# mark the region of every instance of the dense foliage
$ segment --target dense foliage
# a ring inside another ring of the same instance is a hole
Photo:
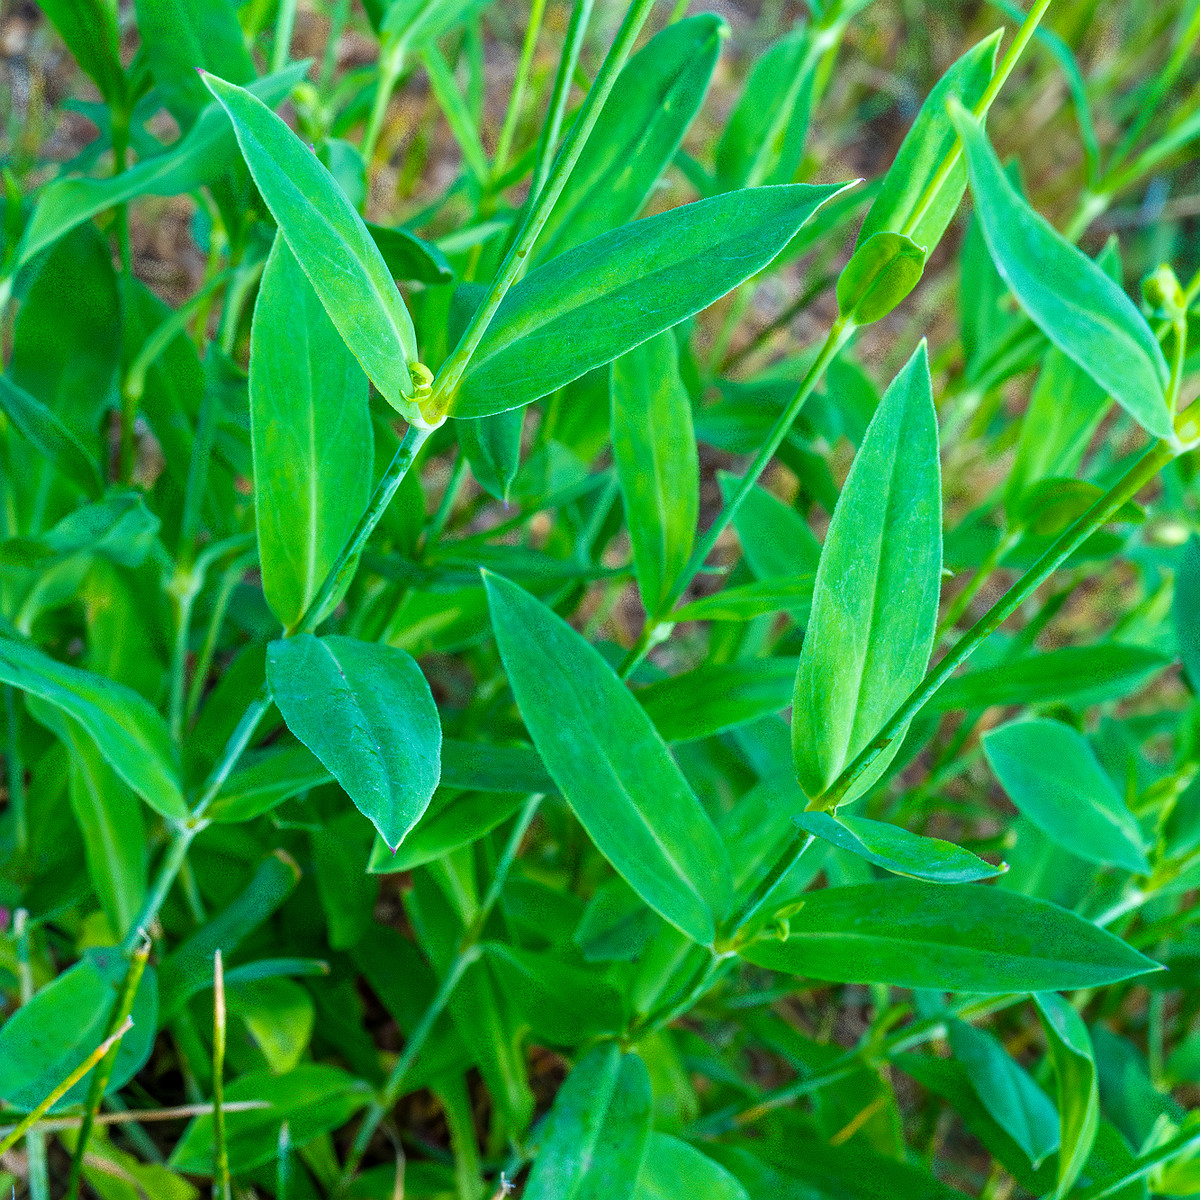
[[[1200,5],[1111,0],[988,6],[822,0],[723,15],[633,3],[350,0],[48,0],[0,12],[7,81],[0,299],[0,740],[7,766],[0,819],[0,1142],[5,1184],[33,1197],[265,1196],[567,1200],[920,1200],[1188,1196],[1200,1186],[1200,817],[1200,416],[1187,326],[1200,297],[1195,206]]]

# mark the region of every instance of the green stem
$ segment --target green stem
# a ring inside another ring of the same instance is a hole
[[[464,372],[508,290],[516,280],[529,253],[549,216],[617,78],[656,0],[632,0],[621,26],[577,117],[555,160],[549,176],[524,222],[520,232],[505,257],[487,293],[454,351],[439,370],[428,405],[427,418],[433,424],[452,411],[454,397]]]
[[[544,14],[546,0],[532,0],[529,19],[521,54],[491,170],[491,178],[493,182],[502,176],[506,167],[520,117],[529,74]]]
[[[392,93],[403,70],[407,43],[402,41],[382,46],[379,64],[379,73],[372,107],[360,146],[360,152],[365,163],[370,168]]]
[[[472,924],[464,933],[458,952],[452,961],[433,999],[405,1044],[404,1049],[376,1100],[369,1108],[358,1131],[343,1171],[339,1190],[343,1192],[352,1180],[378,1126],[399,1100],[411,1068],[466,970],[482,953],[478,943],[489,915],[499,899],[509,872],[544,794],[534,793],[527,801],[501,855],[489,888]]]
[[[732,931],[731,941],[737,941],[739,935],[743,935],[761,915],[762,911],[778,884],[817,840],[812,834],[802,839],[793,839],[753,891],[737,914],[727,923]]]
[[[127,1017],[124,1023],[98,1046],[90,1055],[55,1088],[0,1141],[0,1155],[6,1153],[38,1120],[107,1055],[110,1050],[114,1049],[132,1025],[132,1021]]]
[[[811,802],[809,808],[823,811],[835,808],[854,782],[905,729],[911,720],[958,667],[1046,581],[1080,545],[1106,522],[1180,452],[1180,446],[1163,441],[1155,444],[1123,477],[1062,535],[1054,543],[990,611],[973,626],[926,676],[885,724],[878,734],[845,769],[825,793]]]
[[[114,1044],[102,1060],[92,1076],[84,1113],[72,1157],[67,1195],[67,1200],[78,1200],[83,1164],[90,1135],[115,1063],[118,1047]],[[109,1026],[108,1036],[112,1037],[130,1018],[135,998],[151,948],[150,939],[143,934],[142,940],[132,956]]]
[[[297,0],[280,0],[277,18],[270,71],[274,74],[282,70],[288,63],[297,9]]]
[[[1052,0],[1036,0],[1002,59],[983,94],[972,110],[973,117],[981,120],[987,113],[1036,30]],[[958,162],[962,152],[961,140],[956,137],[953,145],[926,187],[912,213],[899,232],[910,237],[916,230],[946,183]]]
[[[452,512],[456,500],[466,476],[468,462],[461,449],[455,460],[437,509],[427,531],[422,553],[423,555],[436,545]]]
[[[525,206],[527,210],[537,199],[549,175],[558,143],[572,85],[593,5],[593,0],[575,0],[565,37],[546,117],[539,139],[528,199]]]
[[[745,474],[738,482],[735,491],[700,541],[656,612],[649,616],[637,641],[624,660],[620,672],[622,678],[627,678],[657,641],[664,637],[663,628],[675,606],[705,562],[736,513],[739,506],[755,485],[789,431],[800,411],[832,360],[851,337],[856,326],[839,318],[832,326],[820,351]]]
[[[15,690],[11,686],[5,685],[4,695],[7,737],[7,776],[9,792],[9,809],[13,816],[15,841],[18,850],[24,852],[28,846],[28,829],[24,765],[20,751],[20,722]]]
[[[213,1200],[231,1200],[231,1190],[224,1108],[223,1082],[227,1024],[223,967],[221,949],[214,952],[213,1051],[212,1087],[213,1095],[214,1180],[213,1185]]]
[[[1004,557],[1020,539],[1021,530],[1009,530],[1000,537],[996,544],[988,553],[966,586],[955,596],[937,630],[937,634],[939,638],[952,631],[966,611],[982,587],[995,571]]]

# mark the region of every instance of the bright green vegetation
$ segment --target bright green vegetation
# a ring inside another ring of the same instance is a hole
[[[771,4],[753,22],[646,0],[363,0],[42,0],[44,19],[0,10],[8,72],[0,249],[0,994],[0,1189],[34,1197],[490,1200],[514,1186],[525,1200],[1142,1200],[1200,1194],[1200,408],[1189,324],[1200,297],[1195,215],[1200,4],[1080,0],[987,6],[811,0],[806,18]],[[149,256],[183,214],[173,281]],[[99,136],[60,153],[86,121]]]

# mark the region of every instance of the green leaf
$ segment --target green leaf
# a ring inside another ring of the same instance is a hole
[[[859,326],[873,323],[889,313],[908,295],[920,280],[924,270],[926,251],[910,238],[896,232],[882,231],[874,234],[860,245],[839,276],[836,289],[839,315],[843,319]]]
[[[372,484],[373,436],[369,412],[367,379],[330,321],[283,238],[277,236],[265,269],[255,307],[250,356],[250,407],[256,519],[263,588],[268,604],[286,629],[295,625],[306,611],[367,506]]]
[[[663,1133],[651,1132],[633,1200],[674,1200],[682,1195],[702,1200],[749,1200],[749,1195],[737,1178],[722,1166],[686,1142]]]
[[[598,888],[589,902],[572,937],[587,962],[632,961],[640,958],[657,929],[662,927],[660,920],[640,899],[624,880],[618,877],[609,880]]]
[[[747,563],[759,580],[793,580],[798,576],[816,575],[821,547],[801,514],[760,486],[754,486],[746,496],[734,515],[734,525]],[[737,477],[720,472],[717,478],[724,498],[727,503],[738,482]]]
[[[236,160],[237,143],[227,115],[215,100],[206,107],[190,131],[162,153],[142,160],[121,174],[100,178],[55,179],[42,190],[23,235],[13,270],[30,261],[39,252],[78,225],[106,209],[141,195],[169,196],[191,191],[220,178]],[[281,102],[310,66],[305,60],[252,83],[247,90],[272,106]]]
[[[517,704],[547,770],[600,851],[651,907],[694,940],[709,945],[729,903],[728,858],[714,828],[644,711],[599,653],[565,622],[519,587],[487,572],[484,576],[498,646]]]
[[[1159,969],[1158,964],[1133,949],[1112,934],[1055,905],[982,884],[941,885],[898,879],[808,893],[786,941],[757,941],[740,950],[743,957],[762,966],[812,978],[859,983],[877,982],[907,987],[995,994],[1011,991],[1069,990],[1113,983]]]
[[[1140,646],[1103,643],[1090,646],[1074,646],[1028,655],[992,666],[978,668],[949,679],[932,697],[925,711],[940,712],[995,706],[1065,704],[1080,707],[1128,696],[1167,665],[1167,660],[1154,650]]]
[[[272,977],[258,981],[227,983],[227,1012],[243,1020],[251,1036],[261,1051],[273,1075],[285,1074],[295,1069],[308,1046],[315,1025],[316,1013],[312,996],[304,987],[287,978]]]
[[[300,872],[295,862],[280,849],[262,859],[248,885],[219,913],[194,932],[162,961],[160,969],[162,997],[160,1020],[165,1026],[191,996],[213,984],[213,955],[218,948],[227,958],[252,931],[271,916],[291,894],[299,880]]]
[[[117,6],[104,0],[47,0],[40,6],[53,24],[82,69],[95,82],[106,102],[115,106],[125,102],[128,85],[120,59],[120,33],[117,17]]]
[[[367,222],[366,227],[376,244],[393,279],[419,282],[431,285],[453,282],[454,272],[442,251],[434,244],[422,239],[403,227],[390,228]]]
[[[280,1124],[287,1122],[291,1144],[297,1148],[344,1125],[361,1108],[371,1102],[372,1094],[369,1085],[334,1066],[306,1062],[284,1076],[262,1071],[243,1074],[225,1087],[225,1102],[263,1101],[270,1107],[226,1113],[224,1120],[230,1173],[242,1174],[277,1158]],[[173,1151],[167,1165],[186,1174],[212,1176],[214,1165],[214,1123],[211,1114],[194,1118]]]
[[[792,724],[793,759],[798,779],[809,797],[819,797],[867,744],[923,677],[933,644],[941,584],[941,485],[937,427],[924,342],[886,392],[860,446],[836,507],[821,554],[810,617],[796,678]],[[898,735],[844,798],[849,801],[877,780],[900,746]]]
[[[676,624],[691,621],[748,621],[760,616],[785,611],[795,614],[807,614],[810,608],[816,574],[808,574],[784,578],[768,579],[736,587],[727,588],[683,606],[672,613],[672,619]]]
[[[519,1017],[540,1044],[571,1047],[604,1035],[620,1034],[625,1024],[622,997],[599,972],[563,962],[553,954],[530,952],[496,942],[483,943],[486,959],[502,993],[508,997]]]
[[[208,0],[137,0],[136,13],[142,51],[164,104],[184,130],[189,129],[211,98],[198,73],[201,68],[237,84],[247,84],[255,79],[256,72],[233,5]]]
[[[634,693],[666,742],[694,741],[757,720],[786,708],[790,701],[797,663],[795,658],[743,659],[734,663],[709,664],[639,689]]]
[[[86,950],[80,960],[41,988],[29,1002],[16,1010],[0,1029],[0,1097],[16,1108],[25,1112],[35,1107],[100,1045],[104,1038],[128,968],[128,960],[115,948]],[[119,1045],[106,1095],[123,1088],[146,1062],[153,1047],[157,1022],[158,994],[154,967],[145,967],[132,1008],[133,1026]],[[51,1112],[84,1102],[91,1082],[86,1076],[67,1092]]]
[[[387,402],[409,421],[421,420],[409,367],[417,358],[415,335],[409,314],[372,236],[333,178],[288,126],[251,92],[207,74],[204,81],[229,114],[246,163],[283,236],[342,338]]]
[[[159,518],[147,508],[143,495],[137,492],[111,493],[102,500],[74,510],[57,523],[40,538],[41,543],[56,555],[64,556],[84,551],[128,568],[141,567],[153,549],[160,526]]]
[[[451,416],[478,417],[527,404],[624,353],[704,308],[770,263],[818,208],[841,190],[840,186],[795,185],[742,191],[688,205],[620,227],[561,255],[532,272],[509,291],[487,330],[451,403]]]
[[[522,407],[484,417],[459,421],[455,427],[461,451],[469,461],[474,478],[488,494],[507,504],[511,485],[520,467],[521,444],[525,413]]]
[[[1133,303],[1099,266],[1067,241],[1023,200],[1007,179],[980,125],[965,109],[952,103],[951,115],[964,145],[977,213],[994,263],[1024,310],[1046,335],[1154,437],[1173,439],[1174,429],[1164,393],[1170,373],[1156,338]]]
[[[694,542],[699,514],[699,467],[691,416],[691,400],[679,376],[677,346],[673,333],[668,329],[613,362],[611,379],[613,452],[624,503],[641,598],[648,613],[656,614],[689,559]]]
[[[772,42],[755,63],[715,150],[716,184],[722,190],[766,183],[790,183],[799,166],[809,122],[818,62],[823,52],[836,43],[839,33],[802,27]]]
[[[703,13],[672,23],[649,40],[624,66],[543,228],[533,254],[537,265],[634,219],[642,209],[658,179],[674,157],[685,132],[701,105],[729,25],[716,13]]]
[[[1085,739],[1068,726],[1055,720],[1036,719],[1011,723],[984,734],[983,745],[990,766],[1017,808],[1052,840],[1086,861],[1118,866],[1138,874],[1151,870],[1139,825]]]
[[[441,728],[436,706],[420,667],[404,650],[337,635],[320,638],[305,634],[271,643],[268,649],[267,675],[272,694],[290,730],[316,755],[393,850],[425,812],[440,776]]]
[[[811,812],[796,815],[791,818],[800,829],[893,873],[935,883],[965,883],[993,877],[1006,871],[1006,866],[996,867],[951,842],[915,834],[899,826],[845,814],[835,818],[826,813]]]
[[[541,1137],[541,1144],[523,1192],[523,1200],[632,1200],[646,1150],[651,1122],[651,1086],[646,1067],[636,1053],[623,1054],[614,1043],[602,1043],[589,1052],[577,1064],[557,1094]]]
[[[313,869],[317,890],[326,919],[326,936],[329,946],[335,950],[346,950],[356,945],[371,925],[379,889],[378,882],[366,872],[373,838],[370,828],[352,808],[326,821],[322,828],[312,830],[309,835]]]
[[[89,876],[114,935],[124,939],[140,912],[146,891],[149,854],[142,812],[132,794],[100,754],[94,742],[75,721],[32,696],[28,701],[31,715],[56,733],[69,750],[69,800],[84,841]]]
[[[154,809],[166,817],[185,818],[189,812],[181,790],[179,757],[161,715],[140,695],[120,683],[56,661],[33,647],[0,637],[0,680],[42,699],[75,720],[95,742],[101,754],[123,780]]]
[[[1188,678],[1195,689],[1200,689],[1200,538],[1193,533],[1180,552],[1176,572],[1172,610],[1173,624],[1181,658]]]
[[[29,443],[38,456],[52,465],[57,474],[70,480],[88,495],[99,497],[103,490],[99,469],[95,460],[79,439],[49,407],[4,376],[0,374],[0,409],[17,430]]]
[[[1091,1039],[1082,1017],[1064,998],[1053,992],[1038,992],[1033,996],[1055,1069],[1060,1133],[1060,1147],[1056,1196],[1060,1200],[1067,1195],[1087,1163],[1095,1143],[1100,1117],[1098,1079]]]
[[[1024,1152],[1035,1170],[1059,1145],[1058,1115],[1052,1103],[1023,1068],[1016,1063],[993,1036],[957,1019],[948,1023],[949,1042],[954,1055],[966,1068],[971,1084],[983,1106]]]
[[[231,823],[250,820],[267,812],[292,797],[330,781],[331,775],[306,746],[285,739],[282,744],[277,744],[266,750],[244,754],[240,765],[227,779],[206,814],[211,821]]]
[[[884,178],[883,184],[858,233],[856,249],[881,231],[899,232],[906,226],[947,154],[953,149],[957,135],[947,113],[947,102],[954,96],[970,109],[981,99],[992,78],[1002,33],[999,29],[975,45],[950,66],[927,96]],[[966,187],[967,173],[961,159],[944,181],[923,217],[909,233],[914,242],[932,254],[958,207]]]

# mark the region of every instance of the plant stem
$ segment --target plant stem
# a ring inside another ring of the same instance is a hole
[[[824,793],[810,803],[809,810],[827,811],[835,807],[853,783],[906,728],[909,722],[965,659],[1008,619],[1033,592],[1047,580],[1080,545],[1107,521],[1179,453],[1179,447],[1163,441],[1156,444],[1103,496],[1061,536],[987,614],[972,627],[925,677],[872,740]]]
[[[532,0],[530,14],[517,71],[510,94],[509,101],[491,169],[491,178],[493,182],[502,176],[506,166],[521,113],[530,69],[542,23],[546,0]]]
[[[938,628],[937,634],[939,638],[952,631],[984,584],[992,575],[1005,555],[1016,545],[1020,538],[1020,530],[1010,530],[1003,534],[988,553],[970,580],[954,598]]]
[[[278,73],[288,64],[297,8],[297,0],[280,0],[273,46],[270,73]]]
[[[736,940],[739,934],[744,933],[760,914],[778,883],[804,855],[816,840],[812,834],[802,839],[793,839],[753,891],[734,918],[728,923],[732,933],[732,940]]]
[[[72,1157],[67,1196],[67,1200],[77,1200],[88,1141],[116,1059],[118,1048],[114,1043],[92,1076],[83,1118]],[[143,939],[132,956],[109,1026],[110,1038],[131,1019],[131,1012],[151,947],[150,939],[143,934]]]
[[[120,1041],[132,1026],[132,1020],[127,1017],[120,1027],[100,1044],[89,1056],[56,1087],[0,1141],[0,1156],[6,1152],[56,1103],[77,1083],[89,1073]]]
[[[9,809],[13,818],[15,842],[18,850],[23,852],[28,846],[28,824],[26,812],[26,793],[23,762],[20,752],[20,723],[15,691],[10,685],[4,685],[4,696],[7,742],[6,753]]]
[[[621,26],[577,117],[555,160],[547,181],[529,212],[516,239],[506,255],[487,293],[454,351],[438,371],[425,415],[434,424],[452,411],[455,393],[471,359],[506,294],[516,279],[568,178],[651,9],[656,0],[632,0]]]
[[[1051,0],[1036,0],[1002,59],[983,94],[972,110],[972,115],[978,120],[986,115],[1038,26]],[[961,140],[956,137],[952,147],[929,182],[900,233],[910,237],[917,229],[949,178],[961,156],[962,150]]]
[[[219,948],[214,952],[213,1051],[213,1112],[214,1168],[213,1200],[231,1200],[231,1191],[223,1100],[223,1079],[227,1024],[222,953]]]
[[[433,999],[405,1044],[403,1051],[375,1102],[370,1106],[359,1129],[343,1170],[339,1190],[344,1191],[354,1177],[372,1137],[381,1122],[402,1096],[404,1084],[419,1053],[467,968],[479,958],[482,952],[478,942],[489,915],[499,899],[509,872],[544,795],[536,792],[527,801],[501,855],[487,893],[470,927],[465,931],[458,952],[452,961]]]
[[[386,110],[396,84],[403,70],[407,44],[402,41],[382,46],[379,67],[379,75],[372,107],[360,147],[360,152],[368,170],[372,164],[377,143],[382,130]]]
[[[745,475],[739,480],[735,491],[700,541],[656,612],[647,618],[641,634],[621,665],[620,676],[626,679],[662,635],[661,628],[695,576],[699,572],[721,536],[732,520],[739,506],[752,489],[789,431],[805,402],[816,386],[828,365],[853,334],[856,326],[839,318],[832,326],[820,351],[803,378],[791,400],[777,419],[766,441],[758,452]]]

